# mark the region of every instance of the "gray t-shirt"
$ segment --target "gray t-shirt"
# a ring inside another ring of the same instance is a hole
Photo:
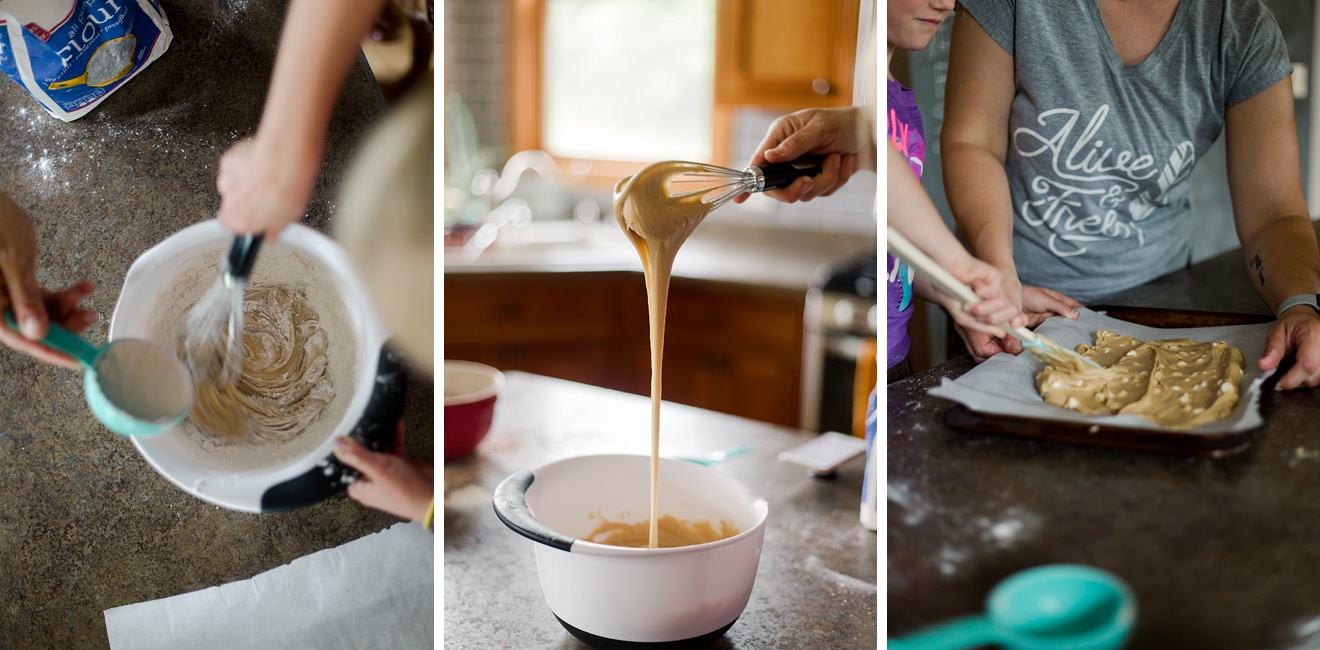
[[[1192,168],[1222,130],[1226,109],[1271,87],[1291,72],[1284,39],[1272,15],[1256,0],[1182,0],[1164,37],[1145,61],[1124,67],[1109,37],[1095,0],[962,0],[965,7],[995,41],[1014,57],[1016,85],[1011,113],[1006,167],[1014,211],[1014,257],[1022,283],[1053,288],[1084,302],[1144,283],[1190,263],[1192,217],[1188,181]]]

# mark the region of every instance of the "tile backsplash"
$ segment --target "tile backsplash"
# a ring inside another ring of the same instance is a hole
[[[846,185],[830,196],[815,199],[807,203],[783,204],[766,197],[756,196],[742,205],[722,209],[724,221],[764,226],[774,226],[795,230],[872,234],[876,234],[877,175],[869,171],[860,171],[853,176]],[[773,122],[782,113],[752,108],[743,108],[735,114],[731,152],[736,165],[745,164]]]
[[[507,2],[484,0],[449,0],[443,3],[444,19],[444,90],[446,95],[457,91],[475,119],[479,141],[483,147],[502,147],[507,141],[507,49],[506,44]]]

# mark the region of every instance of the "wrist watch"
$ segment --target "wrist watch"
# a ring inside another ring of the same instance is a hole
[[[1280,303],[1279,307],[1276,313],[1276,318],[1280,318],[1286,310],[1299,305],[1306,305],[1320,313],[1320,301],[1316,300],[1320,298],[1320,294],[1299,294],[1288,297]]]

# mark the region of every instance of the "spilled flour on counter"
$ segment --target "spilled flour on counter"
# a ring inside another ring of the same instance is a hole
[[[347,310],[327,274],[317,272],[315,263],[295,253],[278,253],[268,249],[259,257],[249,279],[244,302],[244,371],[237,384],[225,390],[199,389],[193,410],[178,430],[210,468],[239,472],[266,469],[305,456],[327,439],[347,412],[360,352],[356,348]],[[160,294],[148,318],[147,338],[179,353],[188,312],[217,279],[223,267],[222,251],[213,251],[190,260]],[[236,426],[246,427],[257,436],[217,436],[204,433],[203,428],[224,431]]]
[[[1100,369],[1065,370],[1049,366],[1042,369],[1036,377],[1037,386],[1045,402],[1087,414],[1137,414],[1158,425],[1173,429],[1187,429],[1228,416],[1240,398],[1239,384],[1244,372],[1244,357],[1239,350],[1221,341],[1202,343],[1185,338],[1145,342],[1104,329],[1097,331],[1095,346],[1078,345],[1077,352],[1101,365]]]

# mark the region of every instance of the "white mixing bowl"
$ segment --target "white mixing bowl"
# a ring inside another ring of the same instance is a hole
[[[266,242],[258,254],[258,269],[264,259],[296,253],[313,267],[307,272],[329,275],[328,285],[336,288],[352,333],[354,355],[351,394],[344,415],[315,447],[297,457],[251,471],[238,471],[215,460],[179,428],[157,436],[133,438],[133,445],[156,471],[182,489],[210,503],[239,511],[260,512],[294,509],[320,501],[343,489],[357,474],[334,459],[331,451],[336,438],[349,434],[378,450],[391,440],[401,411],[406,376],[398,359],[383,348],[387,333],[370,308],[367,294],[344,252],[332,240],[309,228],[295,224],[282,232],[276,242]],[[199,257],[227,250],[234,236],[212,219],[183,229],[142,254],[130,268],[109,326],[109,339],[148,337],[149,318],[157,301],[168,294],[178,275]],[[196,280],[210,284],[216,281],[215,274]]]
[[[741,533],[715,542],[672,548],[627,548],[584,541],[606,516],[612,519],[631,512],[631,521],[640,521],[650,514],[650,458],[645,456],[603,455],[571,458],[514,474],[501,483],[494,496],[495,513],[509,528],[533,540],[542,590],[548,606],[568,632],[596,648],[654,647],[658,644],[702,645],[724,634],[744,611],[752,590],[765,531],[768,504],[740,482],[718,470],[684,461],[660,459],[659,513],[691,521],[730,522]]]

